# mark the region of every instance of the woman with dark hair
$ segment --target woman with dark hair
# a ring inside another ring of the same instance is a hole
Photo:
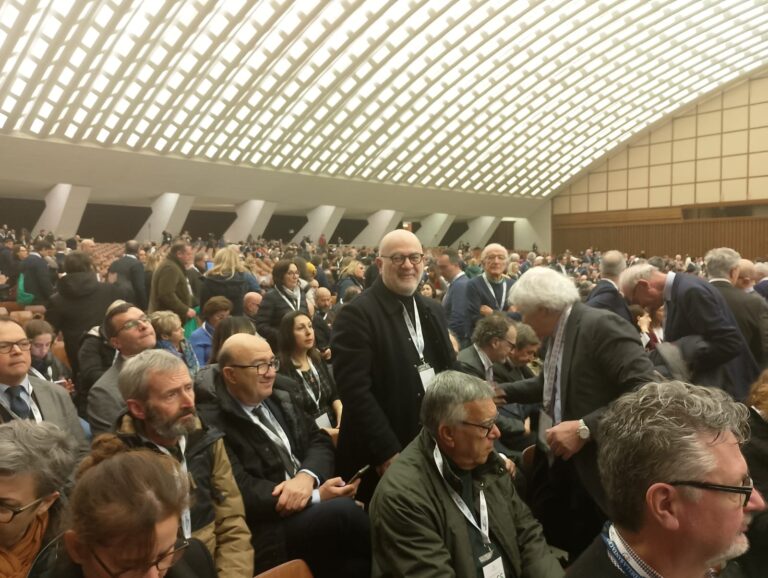
[[[192,347],[197,358],[200,366],[206,365],[209,361],[210,351],[214,332],[219,323],[230,316],[233,306],[231,301],[222,295],[209,298],[202,310],[203,324],[193,332],[188,341]]]
[[[218,361],[218,354],[224,342],[231,336],[238,333],[256,334],[256,329],[249,318],[241,316],[231,316],[222,320],[215,329],[212,337],[210,353],[209,364],[200,368],[194,379],[194,387],[197,401],[199,402],[215,396],[215,381],[219,372]]]
[[[45,318],[58,330],[62,332],[66,354],[76,383],[78,382],[78,349],[82,336],[93,327],[101,324],[110,304],[116,300],[129,298],[129,291],[121,285],[99,283],[90,255],[80,251],[74,251],[65,256],[64,267],[66,275],[59,280],[57,292],[52,295]]]
[[[216,574],[211,556],[206,547],[198,540],[181,538],[179,519],[188,506],[189,486],[187,475],[172,457],[145,450],[126,451],[125,445],[113,434],[96,438],[91,454],[80,465],[77,481],[70,500],[69,528],[37,558],[29,576],[36,578],[88,578],[157,576],[168,578],[215,578]]]
[[[282,318],[291,311],[300,311],[309,314],[306,296],[302,293],[299,283],[299,269],[293,260],[284,259],[279,261],[273,268],[273,276],[274,288],[269,291],[264,298],[255,319],[257,332],[267,340],[274,351],[278,352],[277,334]]]
[[[318,426],[324,429],[336,440],[342,413],[342,405],[335,382],[315,345],[315,335],[311,320],[304,312],[294,311],[283,316],[278,336],[280,368],[279,372],[299,383],[304,411],[314,419]]]

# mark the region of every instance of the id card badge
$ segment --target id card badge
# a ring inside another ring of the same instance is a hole
[[[425,392],[428,388],[435,375],[434,369],[428,363],[424,363],[424,364],[417,366],[422,385]]]
[[[329,429],[333,427],[329,416],[327,411],[316,418],[315,421],[317,426],[322,429],[325,428],[329,428]]]
[[[489,563],[483,566],[483,578],[505,578],[505,574],[502,560],[503,559],[499,556]]]

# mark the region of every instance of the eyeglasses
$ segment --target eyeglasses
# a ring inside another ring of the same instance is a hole
[[[483,437],[488,438],[495,425],[496,419],[498,417],[498,413],[494,419],[489,421],[484,424],[479,424],[471,422],[466,421],[462,421],[461,424],[479,428],[486,431]]]
[[[241,368],[245,369],[254,368],[258,376],[266,376],[271,368],[274,368],[275,371],[278,371],[280,367],[280,361],[276,358],[274,358],[268,362],[266,362],[255,364],[230,364],[226,367]]]
[[[14,342],[0,342],[0,354],[6,354],[11,352],[14,346],[18,347],[22,351],[29,351],[31,347],[32,342],[28,339],[25,339]]]
[[[117,572],[112,572],[92,548],[91,552],[98,563],[107,575],[111,578],[143,578],[152,567],[155,567],[161,575],[166,572],[181,559],[186,549],[191,544],[185,539],[181,539],[177,541],[172,550],[160,556],[153,562],[142,568],[129,569]]]
[[[47,497],[43,496],[24,506],[16,508],[4,505],[0,505],[0,523],[10,523],[16,516],[38,504]]]
[[[510,348],[514,350],[517,347],[515,342],[513,342],[508,339],[504,338],[504,340],[510,347]]]
[[[118,333],[124,330],[129,330],[133,329],[137,327],[141,324],[150,324],[150,319],[147,315],[143,315],[137,319],[128,321],[119,328]]]
[[[687,486],[707,490],[738,494],[744,495],[744,498],[742,507],[747,507],[754,488],[754,484],[752,479],[748,477],[746,480],[746,485],[736,486],[722,485],[696,481],[679,481],[669,482],[669,485],[676,486]]]
[[[410,261],[411,264],[415,265],[419,264],[423,261],[424,255],[423,253],[413,253],[408,255],[395,254],[390,256],[380,255],[381,258],[391,259],[390,260],[394,265],[398,266],[402,266],[405,262],[406,258]]]
[[[285,275],[294,276],[298,276],[299,274],[299,272],[298,271],[288,270],[285,274]]]

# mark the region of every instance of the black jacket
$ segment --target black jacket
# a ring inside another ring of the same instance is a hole
[[[746,342],[755,360],[760,368],[764,368],[768,359],[768,303],[757,294],[749,294],[725,281],[714,281],[710,284],[715,287],[723,297],[731,311]]]
[[[230,278],[217,275],[215,276],[203,276],[200,294],[200,303],[201,311],[209,299],[214,296],[221,296],[225,297],[231,301],[233,306],[231,313],[234,317],[243,315],[243,297],[248,291],[248,284],[244,277],[244,273],[239,272]]]
[[[49,268],[46,260],[37,254],[32,253],[20,263],[19,272],[24,275],[24,289],[26,293],[34,294],[35,298],[32,304],[40,304],[47,305],[50,298],[54,291]]]
[[[141,309],[146,311],[148,303],[148,298],[146,289],[144,267],[142,263],[134,256],[126,255],[112,262],[108,272],[117,274],[119,282],[130,287],[132,292],[131,301]]]
[[[275,287],[266,294],[256,315],[255,323],[258,334],[266,339],[274,352],[278,352],[277,341],[277,337],[278,331],[282,318],[288,313],[293,310],[284,297],[284,294]],[[302,291],[299,309],[306,314],[308,314],[306,296]]]
[[[586,302],[587,305],[596,308],[610,310],[626,320],[634,326],[634,323],[626,301],[615,286],[609,280],[600,280],[590,294]]]

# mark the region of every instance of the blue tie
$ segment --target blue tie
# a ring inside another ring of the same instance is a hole
[[[29,406],[22,397],[22,392],[23,388],[20,384],[16,386],[9,386],[6,391],[10,400],[10,407],[11,411],[21,418],[24,419],[29,419],[31,416],[31,411]]]

